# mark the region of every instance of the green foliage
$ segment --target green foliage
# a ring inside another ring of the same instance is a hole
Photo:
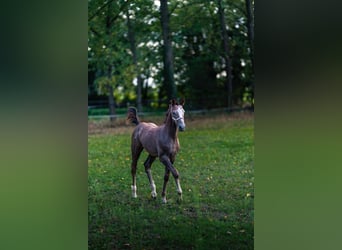
[[[253,126],[253,119],[235,119],[226,116],[209,119],[196,119],[187,123],[187,131],[179,134],[181,149],[174,164],[180,172],[183,191],[183,202],[178,205],[174,180],[170,178],[167,195],[168,201],[166,205],[161,203],[160,194],[163,181],[164,168],[160,162],[156,161],[152,166],[153,176],[156,182],[158,195],[157,200],[152,200],[150,196],[150,189],[143,165],[148,154],[143,153],[139,159],[137,177],[138,199],[131,198],[130,151],[130,133],[122,134],[88,136],[88,181],[89,249],[120,249],[124,248],[143,249],[252,249],[254,237],[253,224],[254,211],[253,204],[254,173],[253,166],[254,149]]]
[[[92,0],[89,3],[89,33],[88,51],[89,69],[98,73],[97,88],[100,93],[106,93],[104,86],[109,83],[115,88],[121,87],[122,91],[117,92],[115,96],[119,101],[129,97],[135,99],[137,95],[132,95],[131,92],[137,92],[131,81],[139,74],[144,82],[143,99],[155,100],[164,99],[166,92],[166,88],[162,74],[163,67],[162,48],[162,41],[159,8],[151,1],[147,0],[133,1],[114,1]],[[191,1],[169,0],[170,22],[173,42],[175,82],[180,96],[186,96],[188,100],[192,100],[194,107],[221,107],[226,105],[227,97],[227,89],[224,83],[225,68],[221,32],[219,22],[217,1]],[[247,20],[245,6],[245,1],[231,0],[221,1],[224,8],[230,44],[230,58],[232,59],[234,104],[239,105],[251,102],[245,96],[253,96],[253,91],[254,74],[252,66],[251,53],[247,32]],[[127,15],[129,15],[133,32],[135,36],[135,47],[137,54],[137,68],[133,70],[132,50],[128,38]],[[153,85],[146,83],[153,78]]]
[[[190,1],[175,10],[174,29],[178,30],[176,41],[180,43],[177,53],[179,60],[175,60],[177,70],[181,75],[183,92],[185,96],[190,96],[193,102],[193,107],[221,107],[225,105],[227,101],[227,87],[224,82],[226,76],[221,31],[219,22],[217,1],[210,1],[200,2]],[[223,1],[230,45],[230,51],[229,55],[232,61],[233,85],[233,93],[235,105],[239,105],[245,102],[244,95],[246,88],[251,91],[250,85],[253,83],[253,73],[249,50],[249,45],[247,37],[246,18],[244,10],[244,1]]]

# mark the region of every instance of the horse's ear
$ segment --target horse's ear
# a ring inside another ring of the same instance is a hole
[[[170,102],[170,103],[172,106],[176,105],[176,100],[174,99],[173,98]]]
[[[180,101],[180,105],[184,106],[185,102],[185,99],[183,97]]]

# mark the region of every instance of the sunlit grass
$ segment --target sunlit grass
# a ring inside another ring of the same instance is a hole
[[[118,133],[113,130],[109,133],[90,135],[88,139],[88,163],[89,249],[120,249],[124,248],[139,249],[253,249],[253,224],[254,210],[253,206],[254,192],[254,170],[253,166],[254,152],[253,115],[223,115],[225,116],[206,117],[187,119],[187,131],[179,134],[181,149],[176,159],[175,166],[180,172],[183,191],[183,200],[181,204],[177,203],[176,185],[170,177],[167,194],[168,204],[162,204],[160,195],[163,182],[164,168],[158,160],[152,166],[153,175],[157,188],[158,197],[155,201],[151,199],[148,181],[142,164],[147,156],[146,151],[141,155],[138,165],[137,179],[138,199],[131,199],[130,150],[130,137],[133,127],[119,128]]]

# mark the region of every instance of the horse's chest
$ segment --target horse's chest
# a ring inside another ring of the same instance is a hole
[[[173,151],[175,152],[179,152],[178,151],[180,147],[178,139],[174,142],[173,149]]]

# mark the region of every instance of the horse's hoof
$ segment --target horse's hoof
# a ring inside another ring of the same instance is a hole
[[[151,192],[151,197],[154,199],[156,199],[157,195],[157,193],[155,192]]]
[[[179,194],[177,201],[177,203],[181,203],[183,199],[182,198],[182,194]]]
[[[162,197],[162,203],[165,204],[167,203],[166,197]]]

